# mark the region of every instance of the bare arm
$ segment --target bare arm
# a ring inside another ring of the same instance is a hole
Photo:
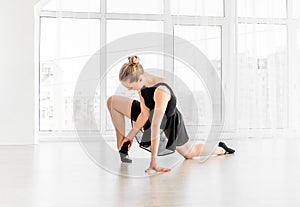
[[[156,160],[160,138],[160,126],[162,121],[169,101],[171,97],[170,92],[168,89],[163,86],[164,87],[158,87],[155,91],[154,96],[155,106],[151,124],[151,160],[150,165],[146,172],[153,170],[160,172],[167,172],[171,170],[167,168],[158,167]]]
[[[150,111],[146,106],[143,98],[139,91],[140,98],[140,102],[141,112],[137,118],[137,119],[132,129],[131,129],[126,137],[124,137],[119,147],[119,151],[120,150],[124,143],[128,141],[130,141],[130,143],[129,148],[130,148],[133,142],[133,139],[134,137],[138,132],[145,124],[147,121],[149,117]]]
[[[143,98],[140,94],[140,100],[141,112],[137,118],[137,119],[133,127],[130,131],[127,136],[129,138],[133,138],[142,127],[144,126],[148,119],[149,117],[150,111],[146,106]]]

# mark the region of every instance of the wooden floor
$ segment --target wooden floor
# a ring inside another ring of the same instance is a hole
[[[153,206],[202,206],[217,207],[226,206],[230,207],[283,206],[300,206],[300,139],[240,139],[236,141],[226,141],[237,150],[235,155],[213,157],[204,163],[197,159],[182,161],[170,172],[153,176],[135,177],[124,177],[104,170],[93,162],[82,149],[79,143],[66,142],[62,143],[43,143],[31,146],[0,146],[0,207],[77,207],[128,206],[132,207]],[[120,170],[135,170],[133,165],[123,165],[116,162]]]

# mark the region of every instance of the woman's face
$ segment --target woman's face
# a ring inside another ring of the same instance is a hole
[[[137,91],[141,90],[141,89],[144,85],[145,79],[144,75],[140,75],[137,81],[131,82],[129,80],[127,81],[121,81],[122,85],[129,90],[133,90]]]
[[[121,81],[123,82],[121,82],[123,86],[127,88],[129,90],[139,90],[137,83],[138,82]]]
[[[125,81],[121,81],[122,85],[128,89],[129,90],[134,90],[138,91],[142,88],[143,84],[142,82],[142,78],[141,77],[137,80],[139,81],[133,82]]]

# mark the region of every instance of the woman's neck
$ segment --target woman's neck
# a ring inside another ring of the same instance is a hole
[[[150,74],[145,72],[144,74],[145,80],[144,85],[147,87],[153,86],[154,85],[162,79],[156,76],[154,76]]]
[[[154,78],[153,76],[148,73],[145,72],[144,74],[145,80],[144,85],[147,87],[153,85],[155,83]]]

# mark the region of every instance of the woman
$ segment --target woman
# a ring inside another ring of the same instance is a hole
[[[122,66],[119,75],[120,82],[129,90],[135,90],[139,92],[140,102],[126,97],[116,95],[109,97],[107,104],[116,132],[117,140],[117,144],[122,162],[132,163],[132,161],[128,155],[128,151],[133,143],[133,139],[141,128],[149,128],[151,132],[151,161],[149,167],[146,172],[153,170],[159,172],[168,172],[170,169],[158,166],[156,158],[157,156],[160,137],[160,129],[163,129],[168,140],[166,148],[171,150],[175,150],[187,159],[190,159],[197,156],[200,156],[203,148],[203,144],[197,144],[193,145],[189,140],[182,117],[176,106],[176,98],[171,88],[165,79],[144,72],[142,65],[139,62],[139,58],[136,56],[132,56],[128,58],[129,61]],[[234,150],[229,148],[222,142],[220,142],[214,153],[218,155],[231,154],[235,152]],[[125,124],[124,115],[135,122],[133,127],[125,138]]]

